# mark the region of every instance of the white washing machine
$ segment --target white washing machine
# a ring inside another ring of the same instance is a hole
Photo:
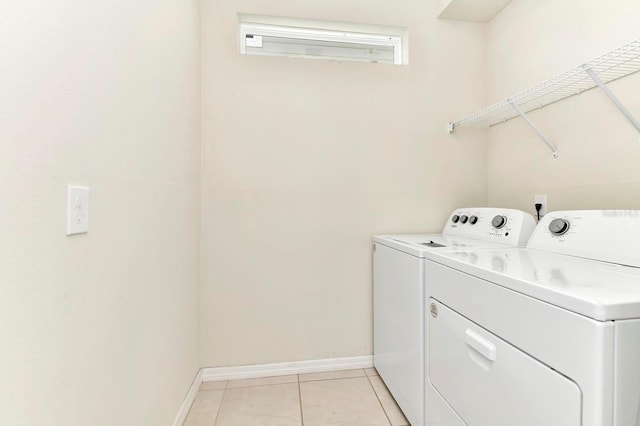
[[[514,247],[525,244],[536,223],[530,214],[517,210],[490,208],[465,208],[454,211],[440,234],[384,235],[374,237],[373,283],[374,291],[374,365],[407,418],[413,426],[425,425],[425,259],[429,253],[460,250]],[[455,414],[444,404],[439,405],[445,407],[443,414],[435,417],[456,418]]]
[[[640,426],[640,211],[565,211],[547,214],[541,221],[524,249],[497,249],[434,253],[426,263],[425,273],[428,277],[426,301],[429,305],[427,354],[428,385],[439,402],[443,400],[468,426]]]

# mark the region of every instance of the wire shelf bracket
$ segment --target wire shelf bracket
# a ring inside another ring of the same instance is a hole
[[[585,72],[591,77],[598,86],[609,98],[614,104],[622,113],[637,130],[640,133],[640,123],[628,110],[599,77],[597,75],[593,70],[589,68],[585,68]]]
[[[611,91],[606,84],[640,71],[640,38],[540,83],[500,102],[491,105],[457,121],[448,123],[448,133],[453,133],[457,127],[472,126],[491,127],[505,122],[517,117],[522,117],[552,151],[554,159],[558,156],[557,148],[527,116],[529,112],[597,87],[601,89],[636,129],[640,132],[640,123]]]
[[[527,123],[534,131],[552,151],[553,158],[558,158],[558,153],[557,148],[544,134],[531,120],[518,106],[515,102],[509,102],[512,107]]]

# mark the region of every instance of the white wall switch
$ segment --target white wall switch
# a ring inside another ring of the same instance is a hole
[[[547,206],[547,196],[548,195],[545,194],[541,195],[535,195],[534,198],[534,203],[537,204],[542,204],[542,207],[539,213],[541,218],[543,216],[547,213],[548,204]]]
[[[67,185],[67,218],[66,235],[72,235],[88,232],[89,210],[90,188],[77,186]]]

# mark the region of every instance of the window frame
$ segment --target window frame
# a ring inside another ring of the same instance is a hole
[[[390,34],[323,29],[319,28],[311,28],[280,25],[249,23],[250,22],[240,22],[240,29],[239,33],[240,41],[240,54],[247,54],[246,43],[246,35],[261,36],[267,36],[284,38],[306,40],[324,41],[336,43],[347,43],[368,45],[389,46],[393,47],[394,55],[393,65],[401,65],[405,63],[403,59],[403,37],[398,35]],[[279,54],[270,54],[274,56],[296,57],[295,55]],[[317,59],[322,59],[337,60],[333,58],[318,56]],[[344,61],[352,61],[345,57]]]

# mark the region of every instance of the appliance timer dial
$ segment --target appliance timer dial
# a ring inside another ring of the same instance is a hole
[[[552,234],[557,236],[565,234],[569,229],[570,225],[569,221],[565,219],[553,219],[549,224],[549,229]]]
[[[492,224],[495,228],[499,229],[505,226],[507,222],[507,218],[504,216],[500,215],[496,215],[492,220]]]

